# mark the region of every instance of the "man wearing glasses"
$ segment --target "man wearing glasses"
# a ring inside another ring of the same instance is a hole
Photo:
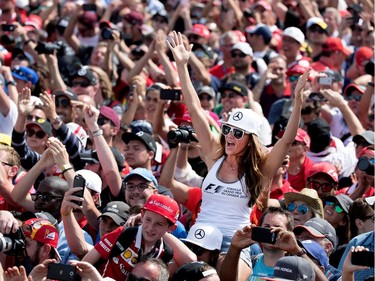
[[[95,76],[92,71],[87,67],[89,66],[82,66],[82,67],[71,75],[70,80],[71,82],[71,86],[73,90],[78,96],[81,95],[87,95],[93,98],[95,97],[95,96],[98,92],[100,87]]]
[[[316,190],[320,199],[324,202],[327,196],[331,196],[335,195],[338,187],[338,176],[336,168],[331,164],[327,162],[322,162],[320,163],[314,164],[311,168],[309,175],[307,179],[307,187]]]

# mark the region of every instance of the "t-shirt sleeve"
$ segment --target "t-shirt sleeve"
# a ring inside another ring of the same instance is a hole
[[[122,232],[123,231],[123,227],[119,227],[113,231],[109,233],[104,235],[100,241],[96,244],[94,248],[99,252],[103,259],[108,259],[111,252],[119,236]]]

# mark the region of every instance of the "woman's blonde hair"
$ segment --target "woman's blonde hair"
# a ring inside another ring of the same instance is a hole
[[[101,88],[103,98],[106,99],[111,99],[113,95],[112,86],[112,84],[108,75],[105,71],[100,68],[96,66],[91,66],[90,64],[89,68],[98,75],[99,80],[99,84]]]
[[[21,166],[20,161],[20,157],[16,150],[12,147],[2,144],[0,144],[0,151],[4,151],[7,153],[6,160],[7,163],[13,166],[17,166],[18,168]]]

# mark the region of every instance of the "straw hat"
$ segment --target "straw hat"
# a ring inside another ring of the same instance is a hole
[[[304,188],[299,192],[288,192],[284,194],[285,201],[286,205],[287,205],[295,201],[301,201],[305,203],[309,206],[312,211],[314,215],[314,217],[318,217],[323,218],[324,211],[323,210],[323,205],[321,199],[320,199],[316,190],[308,188]]]

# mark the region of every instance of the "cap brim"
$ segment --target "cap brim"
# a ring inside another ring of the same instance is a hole
[[[202,243],[197,242],[197,241],[186,238],[182,239],[179,239],[183,242],[188,242],[203,248],[207,250],[208,250],[212,251],[217,249],[213,248],[210,248],[206,246]]]
[[[310,207],[314,209],[314,211],[318,211],[320,212],[320,216],[323,217],[323,207],[319,202],[320,199],[318,198],[316,199],[311,197],[307,195],[296,192],[289,192],[284,195],[286,205],[294,201],[299,201],[306,202]]]
[[[142,142],[143,143],[144,143],[143,139],[134,134],[130,132],[126,132],[122,134],[122,140],[127,144],[132,140],[138,140]]]
[[[19,75],[19,74],[12,72],[12,76],[17,79],[27,82],[30,81],[25,77]]]
[[[313,237],[320,238],[325,238],[325,235],[321,233],[315,229],[307,226],[302,225],[298,225],[294,227],[293,232],[294,233],[298,232],[298,230],[305,230],[309,232]]]
[[[105,213],[104,213],[98,217],[98,221],[101,217],[105,216],[110,217],[116,224],[120,226],[124,224],[126,221],[116,214],[111,212],[107,212]]]

